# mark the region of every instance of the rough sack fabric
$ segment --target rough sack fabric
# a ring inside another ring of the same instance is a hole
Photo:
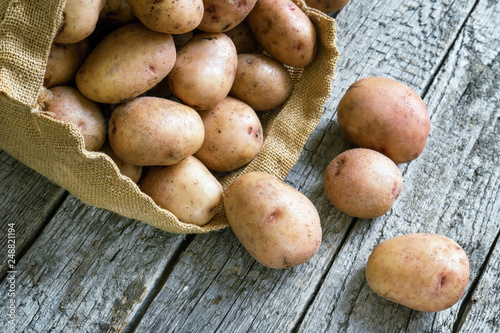
[[[208,224],[202,227],[181,222],[170,212],[159,207],[129,179],[121,175],[112,160],[103,153],[86,151],[79,131],[72,125],[57,121],[47,116],[39,109],[37,102],[43,83],[45,68],[51,44],[63,16],[64,0],[29,1],[25,0],[0,0],[0,148],[57,184],[66,189],[85,203],[110,210],[124,216],[139,220],[172,233],[202,233],[226,228],[228,224],[222,208]],[[313,63],[303,69],[290,69],[296,84],[294,92],[284,106],[278,110],[259,113],[264,129],[264,145],[256,158],[246,166],[220,179],[224,189],[240,174],[256,170],[268,172],[283,180],[297,161],[300,153],[308,138],[318,124],[329,95],[338,53],[335,43],[336,30],[334,20],[321,12],[307,7],[302,0],[296,0],[299,7],[305,11],[315,25],[318,35],[317,55]]]

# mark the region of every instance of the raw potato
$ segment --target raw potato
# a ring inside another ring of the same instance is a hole
[[[76,77],[76,83],[81,93],[88,98],[97,102],[110,104],[124,102],[142,94],[154,86],[167,76],[175,63],[176,55],[175,46],[171,35],[155,32],[148,29],[140,23],[133,23],[117,29],[103,39],[89,55],[79,70]]]
[[[52,97],[46,103],[44,107],[46,114],[58,120],[70,123],[74,125],[81,131],[84,140],[85,148],[90,151],[98,151],[102,146],[106,138],[106,127],[105,120],[98,105],[82,96],[75,88],[67,86],[58,86],[50,89]]]
[[[360,147],[373,149],[382,153],[390,158],[397,164],[408,162],[418,157],[424,149],[430,130],[430,120],[425,103],[416,92],[401,82],[383,77],[367,77],[352,84],[340,101],[337,110],[338,122],[347,138]]]
[[[202,20],[204,9],[202,0],[178,0],[174,1],[156,0],[128,0],[136,16],[145,26],[154,31],[172,34],[182,34],[194,30]]]
[[[225,32],[225,33],[233,42],[236,48],[238,54],[243,53],[263,53],[263,48],[258,42],[250,29],[245,19],[244,21],[239,24],[233,28]]]
[[[316,53],[316,31],[314,25],[305,13],[294,3],[290,0],[258,0],[252,11],[249,14],[246,19],[257,40],[275,59],[284,64],[296,67],[302,67],[306,66],[312,62]]]
[[[100,150],[102,152],[108,155],[115,163],[119,169],[122,174],[130,178],[133,182],[138,183],[142,175],[143,167],[135,165],[125,162],[117,157],[109,144],[107,140]]]
[[[203,143],[204,133],[203,123],[199,115],[195,110],[174,101],[156,97],[139,97],[120,105],[113,112],[110,119],[108,135],[111,146],[116,155],[122,160],[131,164],[146,166],[151,165],[163,166],[178,163],[198,150]]]
[[[99,15],[100,20],[109,22],[117,26],[121,26],[135,22],[137,19],[128,1],[129,0],[106,0],[104,6]]]
[[[258,153],[262,146],[263,140],[262,126],[258,117],[252,108],[245,103],[231,97],[226,97],[223,101],[218,104],[212,109],[203,111],[199,113],[203,121],[205,132],[205,136],[203,144],[199,150],[195,154],[210,170],[217,171],[232,171],[250,162]]]
[[[189,106],[197,110],[206,110],[214,107],[228,95],[234,80],[237,64],[237,53],[233,41],[223,33],[201,33],[196,35],[177,52],[177,59],[174,67],[168,76],[168,80],[172,93],[184,103]]]
[[[469,279],[469,262],[466,254],[459,244],[445,236],[423,233],[425,234],[411,234],[400,236],[383,241],[374,249],[369,258],[366,267],[366,280],[371,289],[380,296],[418,311],[434,312],[444,310],[457,303],[464,293]]]
[[[305,0],[306,4],[310,7],[315,8],[323,12],[328,14],[334,12],[336,12],[340,10],[348,4],[350,0]]]
[[[332,160],[325,171],[323,181],[325,192],[331,203],[339,210],[351,216],[370,219],[384,215],[393,205],[402,190],[403,182],[402,175],[396,164],[385,155],[369,149],[358,148],[345,151]]]
[[[307,197],[295,189],[271,175],[263,172],[249,172],[239,177],[227,188],[224,198],[225,213],[231,228],[246,250],[258,261],[267,267],[279,269],[289,268],[303,263],[312,257],[318,250],[321,243],[322,233],[319,215],[315,207]]]
[[[141,190],[152,198],[159,206],[168,210],[174,214],[182,222],[194,224],[201,226],[207,223],[214,216],[222,202],[223,198],[223,190],[221,185],[217,180],[199,160],[195,156],[190,156],[177,164],[166,167],[154,167],[148,168],[147,174],[141,181],[140,186]]]
[[[207,32],[224,32],[234,27],[243,21],[254,6],[257,0],[240,0],[236,1],[232,0],[203,0],[204,8],[204,15],[198,27],[199,30]]]
[[[47,62],[44,80],[44,86],[48,88],[60,85],[67,85],[73,82],[74,79],[79,68],[89,53],[90,48],[88,40],[85,39],[77,43],[65,44],[52,43],[49,56]]]
[[[253,54],[238,54],[238,64],[235,79],[230,94],[234,97],[248,104],[256,111],[261,111],[270,110],[277,107],[286,101],[291,94],[294,87],[290,73],[281,63],[262,54]]]
[[[54,40],[57,43],[76,43],[86,38],[95,30],[96,24],[99,18],[99,14],[104,5],[105,0],[66,0],[65,7],[63,11],[63,21],[59,31]]]

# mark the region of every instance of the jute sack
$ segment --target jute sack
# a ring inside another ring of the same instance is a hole
[[[83,138],[75,126],[55,120],[42,112],[37,103],[43,83],[46,63],[52,42],[63,17],[64,0],[29,1],[25,0],[0,0],[0,148],[65,189],[87,204],[110,210],[124,216],[139,220],[172,233],[203,233],[224,228],[228,226],[222,207],[208,224],[202,227],[181,222],[170,212],[159,207],[128,178],[121,175],[113,161],[104,153],[85,151]],[[318,124],[329,95],[338,53],[335,44],[336,33],[334,20],[321,12],[307,7],[302,0],[295,0],[300,8],[305,11],[315,25],[318,36],[317,55],[313,63],[303,69],[290,69],[296,85],[293,93],[285,105],[278,110],[259,113],[264,130],[264,144],[258,155],[250,164],[220,179],[224,189],[239,175],[252,171],[265,171],[283,180],[296,162],[306,141]]]

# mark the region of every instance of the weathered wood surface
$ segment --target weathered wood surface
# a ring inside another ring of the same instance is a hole
[[[337,17],[337,44],[341,54],[331,95],[320,124],[309,140],[297,164],[287,178],[288,182],[311,198],[321,216],[324,235],[319,253],[304,264],[288,270],[267,269],[253,260],[229,229],[209,234],[192,236],[172,235],[106,211],[85,205],[3,153],[0,157],[0,184],[2,229],[6,220],[15,220],[20,236],[26,234],[26,249],[20,251],[17,266],[17,332],[397,332],[441,332],[500,331],[499,309],[500,223],[500,4],[496,1],[352,1]],[[336,105],[348,86],[359,78],[372,75],[388,76],[408,84],[425,98],[432,121],[432,129],[424,155],[411,163],[400,165],[404,180],[403,193],[389,214],[373,220],[357,220],[339,212],[329,203],[322,189],[323,172],[330,160],[351,145],[344,137],[335,119]],[[411,232],[436,232],[453,238],[464,247],[471,263],[471,279],[465,296],[453,308],[437,313],[420,313],[381,299],[367,287],[364,277],[364,266],[371,249],[384,239]],[[0,293],[0,331],[13,331],[6,321],[7,294]],[[8,283],[4,278],[0,287],[6,291]]]

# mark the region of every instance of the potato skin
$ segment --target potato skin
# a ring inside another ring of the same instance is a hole
[[[311,258],[318,250],[321,243],[322,233],[320,220],[317,210],[310,200],[304,195],[290,186],[271,175],[263,172],[249,172],[239,177],[227,188],[224,198],[225,213],[231,228],[246,250],[259,262],[265,266],[277,269],[289,268],[303,263]]]
[[[98,105],[81,95],[75,88],[68,86],[59,86],[49,89],[53,97],[45,103],[44,110],[49,115],[55,119],[74,124],[81,131],[84,140],[85,148],[90,151],[96,151],[100,149],[104,143],[106,138],[106,126],[104,117]]]
[[[99,14],[104,5],[105,0],[66,0],[65,7],[63,11],[63,22],[59,32],[55,37],[54,42],[59,43],[76,43],[86,38],[95,30],[96,24],[99,18]]]
[[[348,150],[335,157],[329,164],[324,173],[323,182],[325,192],[331,203],[341,211],[351,216],[368,219],[382,216],[391,208],[402,190],[403,182],[402,175],[396,164],[385,155],[369,149],[358,148]]]
[[[133,11],[132,8],[127,0],[105,0],[105,3],[99,15],[99,19],[103,21],[108,22],[116,26],[121,26],[135,22],[138,20]]]
[[[333,12],[337,12],[343,8],[348,4],[350,0],[305,0],[306,4],[310,7],[315,8],[323,12],[328,14]]]
[[[224,32],[233,42],[236,48],[238,54],[243,53],[262,53],[264,49],[258,42],[250,29],[245,19],[239,24],[231,29]]]
[[[233,41],[223,33],[201,33],[196,35],[177,52],[177,59],[173,68],[168,76],[168,80],[172,93],[184,103],[197,110],[206,110],[212,108],[225,98],[228,94],[234,81],[237,65],[237,53]]]
[[[404,84],[392,79],[381,77],[369,77],[359,80],[351,85],[340,101],[337,109],[338,123],[348,139],[360,147],[369,148],[380,152],[392,159],[396,164],[408,162],[418,157],[424,149],[430,130],[430,120],[425,103],[416,92]]]
[[[281,63],[262,54],[238,54],[238,64],[234,82],[230,91],[230,95],[248,104],[256,111],[261,111],[270,110],[277,107],[285,102],[292,92],[294,87],[290,73]]]
[[[135,165],[150,166],[154,165],[161,166],[174,164],[193,154],[200,148],[203,142],[204,134],[203,122],[196,111],[182,104],[166,99],[155,97],[138,97],[130,101],[119,105],[113,112],[110,119],[108,134],[111,146],[116,155],[122,160]]]
[[[463,295],[467,286],[469,278],[469,262],[465,251],[454,241],[442,235],[423,233],[421,234],[411,234],[395,237],[384,241],[374,248],[368,260],[366,267],[366,280],[371,289],[380,296],[418,311],[433,312],[445,310],[455,304]]]
[[[253,9],[249,14],[246,19],[252,31],[259,42],[275,59],[284,64],[296,67],[302,67],[306,66],[312,62],[316,53],[316,31],[314,26],[306,14],[294,3],[290,0],[258,0]]]
[[[125,162],[117,157],[113,151],[108,141],[106,141],[104,145],[101,147],[100,151],[108,155],[115,163],[119,169],[122,174],[130,178],[133,182],[138,183],[141,177],[143,169],[143,166],[139,166],[135,165]]]
[[[263,131],[259,118],[252,108],[245,103],[231,97],[227,97],[212,109],[199,112],[205,128],[205,138],[202,146],[195,154],[210,170],[223,172],[224,171],[232,171],[250,162],[258,153],[262,146],[263,140]]]
[[[154,86],[167,76],[175,63],[176,55],[175,46],[171,35],[155,32],[148,29],[140,23],[133,23],[117,29],[103,39],[89,55],[79,70],[76,76],[76,84],[81,93],[88,98],[97,102],[111,104],[124,102],[140,95]]]
[[[183,222],[202,226],[208,222],[214,216],[222,202],[223,198],[223,191],[222,186],[217,180],[199,160],[195,156],[190,156],[182,161],[174,165],[166,167],[149,167],[145,177],[141,180],[140,185],[141,190],[152,198],[159,206],[168,210]]]
[[[44,78],[44,86],[48,88],[61,85],[68,85],[74,81],[77,71],[89,53],[90,47],[88,40],[86,39],[76,43],[64,44],[53,43],[51,47],[46,67]]]
[[[224,32],[234,27],[243,21],[254,6],[257,0],[240,0],[236,1],[230,0],[203,0],[204,8],[204,12],[203,17],[198,27],[199,30],[207,32]]]
[[[203,17],[203,0],[179,0],[175,1],[157,0],[152,1],[148,0],[128,0],[129,3],[138,19],[147,27],[154,31],[171,34],[182,34],[194,30],[199,24]]]

